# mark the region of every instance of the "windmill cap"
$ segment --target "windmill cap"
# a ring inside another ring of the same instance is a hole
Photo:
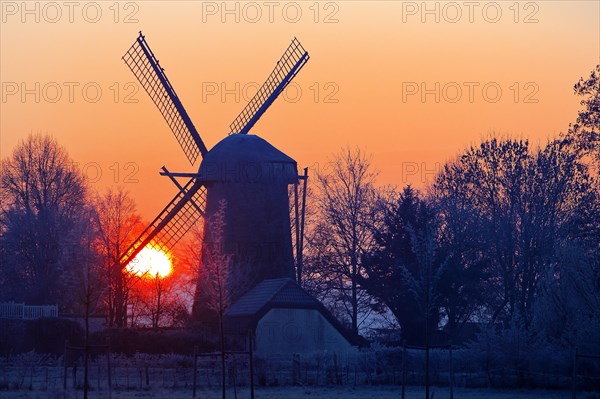
[[[291,184],[298,181],[297,166],[296,161],[279,150],[262,138],[251,134],[234,134],[226,137],[214,146],[204,157],[199,169],[200,179],[206,182],[233,182],[266,183],[274,182]]]

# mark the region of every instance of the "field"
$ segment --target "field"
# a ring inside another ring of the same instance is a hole
[[[260,387],[255,390],[255,399],[330,399],[337,398],[360,399],[364,398],[387,399],[400,399],[401,388],[397,386],[359,386],[351,387]],[[486,389],[455,389],[454,399],[571,399],[571,393],[566,391],[524,390],[507,390],[503,391]],[[113,399],[165,398],[172,399],[192,399],[191,390],[130,390],[128,391],[115,391],[111,394]],[[64,392],[60,391],[39,392],[37,391],[0,391],[0,399],[79,399],[84,396],[81,390]],[[406,387],[406,399],[419,399],[424,397],[424,387]],[[221,397],[221,392],[217,389],[210,390],[199,390],[196,397],[200,399],[217,399]],[[227,398],[250,399],[248,388],[237,389],[237,394],[230,389],[227,393]],[[432,387],[433,399],[445,399],[449,398],[448,388]],[[109,398],[107,391],[89,393],[89,399]],[[579,393],[577,397],[581,399],[595,399],[600,398],[600,394]]]
[[[255,399],[327,399],[338,398],[361,399],[401,399],[402,362],[397,361],[396,352],[382,350],[378,352],[369,351],[352,356],[318,355],[292,358],[285,357],[256,358],[254,364],[256,386]],[[117,355],[93,357],[89,367],[90,398],[133,399],[143,398],[191,399],[194,380],[193,357],[183,355],[152,355],[138,353],[132,356]],[[75,367],[69,366],[65,375],[64,358],[29,353],[0,359],[0,399],[20,398],[25,399],[82,399],[83,366],[74,358],[67,358]],[[536,375],[527,379],[510,369],[478,370],[458,350],[454,365],[454,399],[571,399],[570,380],[564,371]],[[196,384],[198,388],[196,398],[200,399],[221,398],[220,386],[221,374],[218,359],[213,357],[202,357],[197,360]],[[248,363],[245,356],[228,356],[227,363],[227,399],[250,399]],[[431,399],[450,399],[449,375],[444,353],[433,352],[430,378],[432,382]],[[405,399],[424,399],[422,363],[419,353],[407,353],[406,392]],[[596,377],[583,379],[579,376],[577,399],[600,399],[600,390]],[[539,387],[530,390],[514,388],[519,387]],[[585,390],[596,389],[594,394]]]

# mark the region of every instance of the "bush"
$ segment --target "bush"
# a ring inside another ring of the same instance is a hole
[[[34,351],[40,353],[58,355],[62,354],[64,351],[65,340],[69,340],[73,344],[81,346],[84,332],[78,323],[74,321],[57,318],[45,318],[34,320],[18,320],[4,319],[0,325],[0,354],[4,356]]]
[[[169,354],[171,353],[188,355],[192,353],[194,346],[198,346],[200,351],[210,351],[215,350],[215,345],[208,339],[200,333],[188,330],[150,330],[128,329],[108,329],[91,335],[91,342],[98,343],[104,343],[108,338],[110,341],[111,351],[114,353],[121,353],[130,356],[136,353],[159,354]]]
[[[471,368],[479,369],[484,376],[487,386],[499,388],[545,388],[549,389],[564,388],[568,386],[570,379],[572,360],[572,351],[534,335],[528,335],[521,326],[512,322],[508,327],[490,326],[483,328],[477,339],[465,346],[460,361]]]
[[[0,355],[5,356],[32,351],[34,347],[33,338],[28,336],[27,321],[21,320],[3,319],[0,323]]]

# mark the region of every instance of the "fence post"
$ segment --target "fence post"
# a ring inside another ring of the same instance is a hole
[[[67,386],[67,353],[69,340],[65,340],[65,346],[63,361],[64,365],[63,363],[63,390],[66,390]]]
[[[109,395],[109,399],[112,398],[112,376],[111,363],[110,359],[111,353],[110,338],[106,338],[107,352],[107,363],[108,383]]]
[[[249,330],[248,336],[249,340],[249,356],[250,378],[250,395],[251,399],[255,399],[254,386],[254,377],[253,356],[253,337],[252,330]]]
[[[572,382],[572,399],[576,399],[576,395],[577,371],[577,365],[578,349],[579,348],[575,347],[573,361]]]
[[[403,340],[402,345],[402,361],[401,382],[402,386],[401,393],[401,399],[405,399],[405,384],[406,364],[406,342],[407,341]]]
[[[196,396],[196,392],[197,372],[197,360],[198,346],[194,346],[194,350],[193,354],[194,358],[193,373],[193,398],[197,397]]]
[[[450,373],[450,399],[453,399],[454,397],[453,393],[454,383],[453,362],[453,356],[452,341],[450,341],[449,349],[449,353]]]

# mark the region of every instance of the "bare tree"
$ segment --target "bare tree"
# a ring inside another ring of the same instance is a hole
[[[185,284],[179,276],[180,272],[173,270],[167,275],[161,275],[157,273],[154,276],[148,273],[140,277],[132,288],[130,296],[132,301],[136,304],[137,309],[136,314],[145,320],[149,320],[151,327],[156,329],[161,327],[178,325],[181,321],[181,313],[187,313],[181,291],[185,290]],[[136,323],[132,322],[132,326]]]
[[[551,342],[559,342],[572,347],[583,344],[600,342],[600,331],[597,327],[600,323],[600,257],[596,256],[590,257],[577,242],[572,242],[559,249],[559,261],[552,268],[548,269],[540,284],[539,297],[534,307],[533,324],[538,337],[545,337]]]
[[[182,286],[182,291],[188,296],[192,298],[197,294],[199,278],[202,267],[202,247],[204,236],[204,229],[205,219],[201,217],[192,227],[187,235],[188,238],[180,244],[183,248],[180,266],[181,266]]]
[[[597,168],[600,166],[600,63],[590,74],[589,79],[581,78],[573,87],[575,94],[582,97],[581,104],[585,107],[578,112],[578,116],[575,123],[571,124],[565,137],[573,143],[575,148],[584,156],[591,155],[591,164]]]
[[[12,299],[42,304],[47,303],[59,303],[64,307],[69,306],[71,290],[67,289],[68,278],[77,266],[70,255],[78,251],[79,241],[74,233],[78,217],[83,211],[86,195],[86,187],[81,173],[75,168],[66,151],[54,138],[46,135],[32,134],[22,141],[8,158],[2,160],[0,184],[1,189],[0,222],[2,265],[0,271],[1,295]]]
[[[84,343],[84,371],[83,394],[84,399],[88,398],[89,383],[90,329],[90,318],[92,314],[96,312],[106,288],[102,281],[102,267],[95,244],[97,238],[98,230],[97,219],[95,210],[88,205],[80,215],[78,227],[76,233],[81,245],[80,246],[81,250],[77,255],[79,265],[74,276],[75,280],[74,290],[77,304],[83,312],[85,330]]]
[[[148,307],[151,320],[152,328],[158,328],[164,313],[167,306],[166,302],[165,297],[168,291],[167,286],[166,280],[157,274],[151,279],[152,288],[151,286],[151,301]]]
[[[102,258],[104,279],[108,289],[105,298],[106,305],[108,312],[108,325],[122,327],[127,326],[127,309],[129,292],[131,287],[131,275],[123,270],[123,265],[119,262],[125,251],[137,236],[143,226],[140,217],[137,212],[135,202],[123,188],[114,189],[110,188],[102,195],[96,196],[95,203],[97,214],[99,231],[98,238],[98,250]]]
[[[315,206],[318,219],[308,235],[308,254],[307,266],[308,280],[306,285],[310,288],[310,273],[314,275],[319,284],[318,291],[328,290],[337,297],[335,302],[342,305],[350,319],[352,331],[358,333],[360,307],[370,308],[372,300],[359,286],[357,277],[363,273],[362,264],[362,256],[369,251],[374,243],[372,232],[373,226],[379,223],[380,217],[378,202],[378,192],[373,185],[378,173],[372,169],[370,158],[360,149],[345,148],[333,156],[328,164],[328,168],[317,175]]]
[[[198,288],[207,307],[218,315],[221,352],[222,378],[222,397],[225,399],[225,377],[226,373],[225,356],[224,313],[230,304],[232,287],[231,269],[232,255],[225,252],[224,247],[225,215],[227,204],[225,200],[220,200],[219,209],[206,221],[204,239],[202,250],[201,265],[199,269]]]
[[[534,306],[541,280],[558,260],[557,251],[572,240],[594,242],[597,246],[597,195],[592,188],[592,182],[586,167],[562,140],[550,141],[545,147],[532,151],[526,141],[491,139],[466,151],[454,162],[447,164],[435,183],[435,192],[447,203],[454,203],[453,207],[446,207],[445,219],[465,217],[455,212],[458,204],[469,210],[467,223],[472,230],[468,237],[477,236],[473,249],[484,257],[486,279],[481,287],[485,293],[485,303],[491,321],[501,321],[507,324],[515,318],[526,330],[532,319]]]

